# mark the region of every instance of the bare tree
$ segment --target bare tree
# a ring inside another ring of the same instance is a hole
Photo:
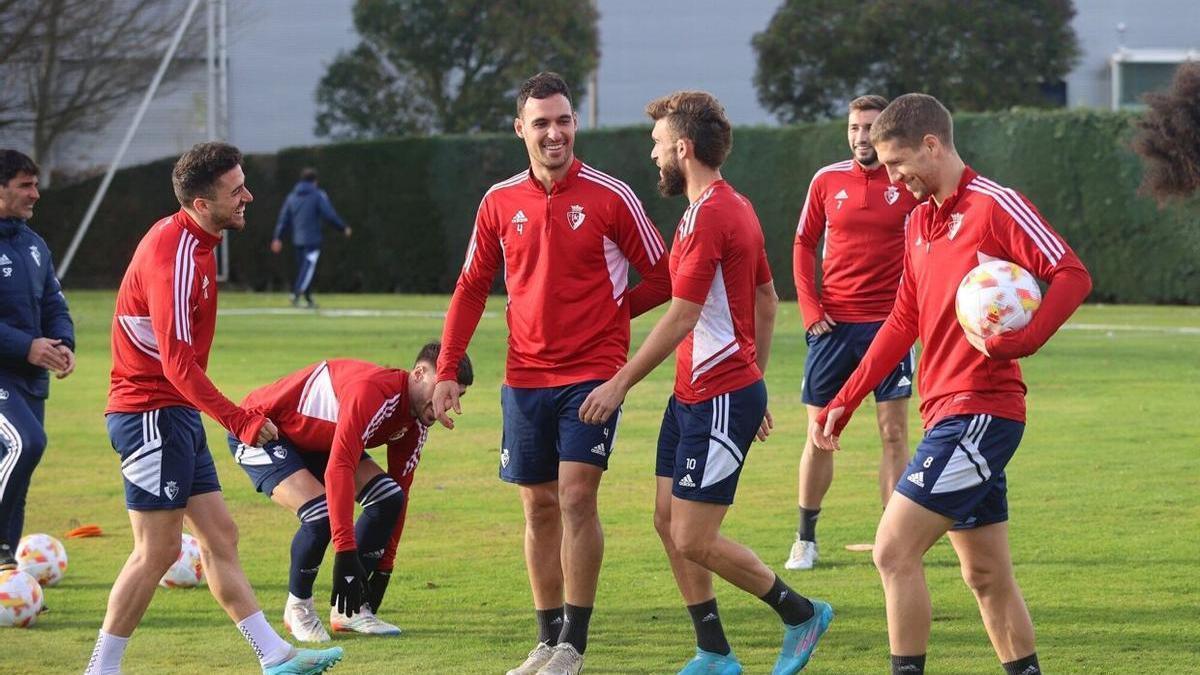
[[[56,142],[69,133],[94,131],[110,120],[113,114],[147,87],[168,39],[179,24],[186,2],[181,0],[0,0],[0,85],[5,93],[0,99],[0,128],[13,127],[30,134],[32,157],[45,164]],[[197,57],[205,48],[203,38],[185,41],[183,57]],[[203,24],[192,27],[192,35],[202,35]]]

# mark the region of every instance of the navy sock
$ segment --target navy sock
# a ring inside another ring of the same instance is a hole
[[[799,507],[799,518],[797,532],[800,540],[816,542],[815,529],[820,512],[820,508],[814,509],[807,509],[803,507]]]
[[[370,573],[377,567],[385,551],[404,505],[404,492],[400,485],[387,474],[379,474],[365,485],[356,500],[364,507],[355,525],[355,534],[361,561],[366,572]]]
[[[892,675],[923,675],[924,671],[926,656],[924,654],[915,656],[903,656],[891,655],[891,671]]]
[[[727,655],[732,651],[727,641],[719,615],[716,598],[686,607],[692,619],[697,640],[697,646],[705,651],[723,655]]]
[[[289,573],[289,594],[302,599],[312,598],[313,586],[326,549],[331,539],[331,532],[326,497],[322,495],[307,502],[298,509],[297,516],[300,521],[300,526],[293,538],[291,549],[291,561]]]
[[[808,599],[796,592],[788,586],[776,575],[772,588],[760,598],[776,611],[785,624],[795,626],[803,623],[811,618],[815,612],[813,605]]]
[[[553,646],[557,644],[559,635],[562,628],[564,612],[562,607],[558,607],[547,609],[537,609],[536,612],[538,627],[538,642],[547,644]]]
[[[1006,675],[1042,675],[1036,652],[1023,658],[1002,664],[1005,671]]]
[[[586,650],[590,618],[593,607],[581,607],[566,603],[564,607],[564,615],[563,626],[558,639],[558,643],[569,643],[582,655]]]

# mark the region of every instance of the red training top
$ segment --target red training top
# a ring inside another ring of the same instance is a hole
[[[813,176],[798,223],[794,249],[793,272],[803,324],[806,330],[828,315],[838,322],[866,323],[884,320],[892,308],[903,265],[905,222],[908,214],[918,203],[912,193],[889,180],[884,165],[869,171],[853,159],[825,166]],[[821,293],[817,291],[815,279],[815,250],[823,234],[825,239],[823,252]]]
[[[221,238],[205,231],[183,210],[156,223],[141,240],[125,273],[118,292],[111,335],[113,364],[106,412],[137,413],[173,406],[189,406],[203,411],[244,442],[253,444],[267,418],[239,408],[219,391],[205,373],[216,324],[217,304],[216,266],[213,249]]]
[[[629,319],[670,298],[664,241],[628,185],[575,160],[566,176],[549,191],[527,170],[493,186],[482,199],[462,271],[447,313],[438,368],[438,381],[453,380],[459,363],[482,314],[495,273],[503,263],[507,294],[506,317],[510,335],[505,382],[512,387],[553,387],[594,379],[610,379],[626,361],[629,347]],[[633,290],[627,290],[630,263],[644,279]]]
[[[1021,422],[1025,421],[1025,388],[1016,359],[1033,353],[1047,341],[1083,301],[1092,288],[1090,276],[1078,257],[1023,195],[981,176],[966,166],[956,191],[938,207],[931,199],[916,207],[909,217],[903,275],[893,308],[853,375],[816,419],[824,426],[828,410],[844,405],[847,413],[839,419],[835,433],[839,433],[865,395],[890,371],[919,336],[923,348],[917,379],[924,427],[928,428],[947,415],[984,413]],[[1050,285],[1030,324],[1019,330],[990,337],[985,343],[991,357],[986,356],[969,344],[956,318],[955,299],[958,286],[969,271],[982,262],[998,259],[1014,262]]]
[[[673,297],[703,305],[700,317],[695,327],[677,347],[675,397],[681,403],[694,404],[749,385],[764,377],[756,362],[755,327],[756,287],[772,281],[760,223],[750,202],[723,180],[717,180],[687,208],[677,228],[670,258]]]

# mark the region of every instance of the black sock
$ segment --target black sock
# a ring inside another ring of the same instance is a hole
[[[1042,675],[1036,652],[1028,656],[1011,662],[1003,663],[1002,665],[1005,671],[1006,675]]]
[[[814,607],[808,599],[797,593],[787,585],[776,575],[772,588],[760,598],[776,611],[785,624],[795,626],[803,623],[814,616]]]
[[[326,496],[322,494],[301,506],[296,513],[301,523],[295,534],[291,546],[291,560],[289,570],[289,593],[299,599],[308,599],[313,597],[313,586],[326,549],[331,539],[331,535]]]
[[[552,647],[557,644],[563,621],[563,607],[546,609],[536,609],[538,628],[538,642],[547,644]]]
[[[592,607],[581,607],[566,603],[564,607],[563,626],[558,638],[558,643],[570,643],[580,655],[585,652],[587,644],[588,630]]]
[[[797,532],[800,540],[816,542],[815,529],[820,512],[820,508],[814,509],[807,509],[803,507],[799,507],[799,518]]]
[[[724,633],[717,606],[717,602],[715,598],[704,602],[686,607],[693,621],[698,647],[705,651],[728,656],[731,650]]]
[[[903,656],[891,655],[891,671],[892,675],[923,675],[924,671],[926,656],[924,654],[916,656]]]

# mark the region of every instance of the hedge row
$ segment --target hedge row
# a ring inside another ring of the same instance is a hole
[[[526,160],[522,143],[508,135],[413,138],[298,148],[248,158],[245,167],[255,202],[247,209],[248,229],[231,238],[232,283],[255,290],[287,289],[294,264],[290,255],[273,256],[267,250],[277,210],[303,166],[318,166],[322,184],[355,233],[348,241],[330,230],[316,286],[323,291],[448,292],[457,277],[478,201],[488,186],[525,168]],[[1018,111],[957,116],[956,138],[964,158],[982,173],[1026,193],[1070,242],[1093,272],[1093,301],[1200,304],[1200,211],[1194,203],[1162,210],[1134,192],[1141,176],[1138,160],[1127,150],[1130,116],[1090,111]],[[770,259],[782,295],[794,296],[791,280],[791,249],[796,216],[814,170],[848,156],[842,123],[790,127],[737,129],[725,176],[755,203],[766,234]],[[139,237],[152,222],[176,209],[169,182],[170,160],[120,171],[67,278],[67,287],[115,287]],[[650,140],[645,127],[580,132],[576,151],[587,162],[630,183],[668,239],[684,207],[682,199],[663,199],[654,192],[658,173],[649,158]],[[46,193],[33,221],[60,257],[95,188],[94,181]]]

